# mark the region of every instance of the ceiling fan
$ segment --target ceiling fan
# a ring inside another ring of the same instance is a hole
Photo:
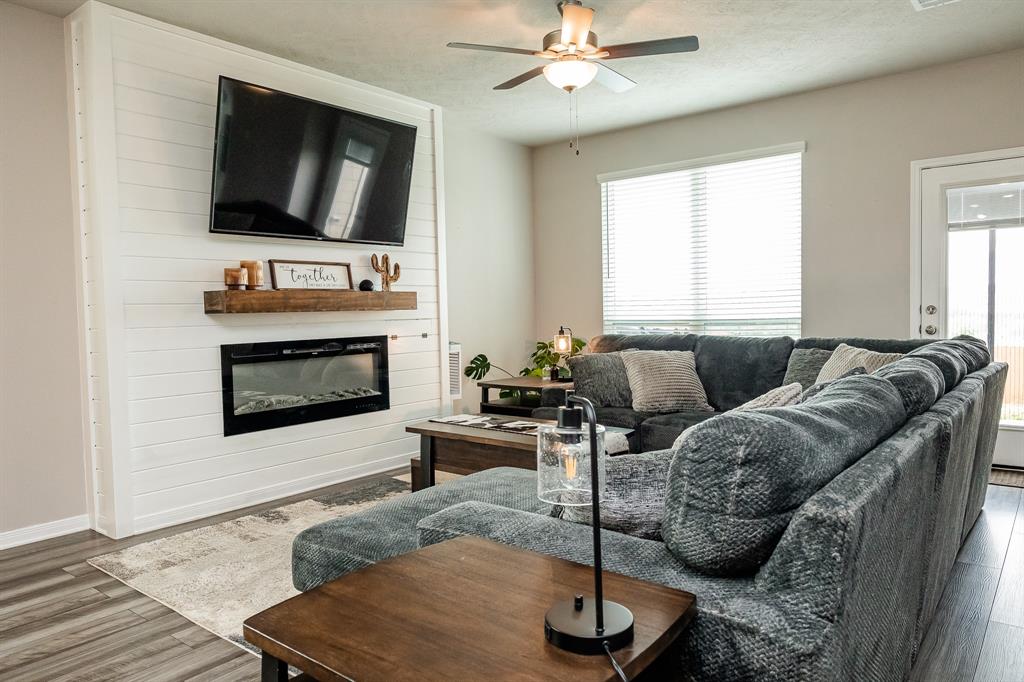
[[[697,51],[699,44],[696,35],[599,47],[597,36],[590,30],[595,10],[583,6],[580,0],[558,0],[557,7],[562,17],[561,27],[543,36],[543,50],[535,50],[454,42],[448,43],[447,47],[527,55],[549,60],[549,64],[539,66],[494,87],[495,91],[511,89],[543,74],[550,83],[570,93],[585,86],[594,80],[615,92],[623,92],[635,86],[636,82],[607,66],[604,61],[613,59]]]

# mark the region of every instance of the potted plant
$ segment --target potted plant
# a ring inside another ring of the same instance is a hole
[[[529,357],[530,365],[520,370],[519,376],[532,376],[541,377],[546,376],[552,367],[557,367],[559,375],[563,377],[570,377],[571,373],[565,361],[565,357],[554,350],[554,341],[537,341],[535,350]],[[492,363],[486,355],[481,353],[473,357],[463,371],[466,376],[475,380],[482,380],[493,368],[502,372],[511,377],[515,375]],[[503,389],[499,394],[502,399],[511,398],[522,404],[523,396],[520,391],[509,389]],[[586,345],[586,339],[572,337],[572,354],[578,354]]]

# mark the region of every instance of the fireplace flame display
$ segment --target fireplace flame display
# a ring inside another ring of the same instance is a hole
[[[221,348],[225,436],[389,409],[386,336],[225,345]]]

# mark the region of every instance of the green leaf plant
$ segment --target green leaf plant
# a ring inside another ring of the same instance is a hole
[[[551,366],[558,367],[560,377],[570,377],[570,372],[564,361],[566,359],[559,353],[555,352],[553,339],[548,341],[537,341],[535,349],[529,358],[530,365],[520,370],[519,375],[526,377],[530,376],[539,377],[546,376]],[[511,373],[497,365],[493,365],[485,354],[479,354],[474,356],[464,370],[466,376],[478,381],[484,378],[492,368],[500,371],[511,377]],[[578,354],[586,346],[586,339],[572,337],[572,354]],[[513,398],[517,400],[521,398],[520,391],[512,389],[504,389],[499,392],[500,398]]]

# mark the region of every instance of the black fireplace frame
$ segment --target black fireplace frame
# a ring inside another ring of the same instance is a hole
[[[390,397],[388,363],[388,337],[378,336],[350,337],[221,345],[222,400],[224,435],[229,436],[390,409]],[[380,395],[360,397],[328,402],[270,410],[240,415],[235,415],[232,365],[279,361],[301,357],[329,357],[373,353],[377,354],[378,388]]]

